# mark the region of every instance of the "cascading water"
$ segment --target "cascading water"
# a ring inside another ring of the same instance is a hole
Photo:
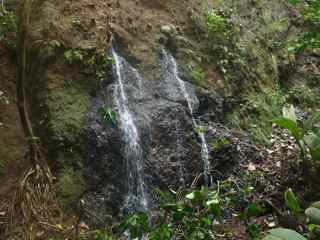
[[[209,153],[208,147],[202,127],[197,122],[194,116],[193,104],[191,99],[187,91],[185,83],[179,76],[178,66],[176,61],[174,57],[168,52],[164,49],[162,49],[163,59],[162,66],[162,72],[167,81],[177,81],[179,89],[187,103],[192,119],[193,124],[196,129],[198,129],[198,134],[201,141],[201,156],[203,163],[203,173],[207,184],[211,184],[210,170]]]
[[[141,78],[137,71],[125,61],[122,57],[118,55],[114,49],[112,49],[112,54],[115,61],[114,67],[114,71],[116,75],[117,84],[116,84],[114,92],[114,99],[118,112],[120,123],[120,130],[121,128],[124,144],[124,156],[126,161],[127,179],[127,194],[124,207],[128,213],[133,213],[137,211],[148,211],[148,204],[147,195],[145,187],[143,163],[143,151],[141,145],[141,141],[137,127],[135,123],[133,115],[129,109],[129,104],[124,83],[125,78],[128,77],[126,73],[131,71],[138,80],[138,85],[141,86]]]
[[[175,123],[175,127],[176,145],[176,151],[179,156],[182,152],[182,138],[180,130],[181,126],[179,121],[176,121]],[[185,168],[184,164],[180,161],[178,167],[179,177],[179,181],[184,187],[185,183]]]

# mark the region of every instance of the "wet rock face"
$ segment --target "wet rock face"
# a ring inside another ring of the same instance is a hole
[[[143,177],[151,207],[155,204],[152,200],[152,192],[155,187],[165,190],[169,187],[176,188],[190,185],[195,177],[199,175],[203,170],[201,158],[201,143],[196,134],[190,111],[178,85],[170,79],[170,75],[165,77],[163,73],[158,81],[137,77],[137,71],[124,61],[125,66],[122,71],[122,81],[127,100],[127,106],[137,128],[139,136],[139,142],[143,151]],[[114,91],[118,88],[116,79],[114,82],[106,87],[105,91],[108,98],[105,103],[100,99],[94,100],[88,114],[86,131],[88,144],[87,180],[88,185],[92,187],[86,197],[89,208],[98,211],[99,218],[106,220],[107,212],[116,215],[122,212],[124,200],[127,192],[127,170],[126,165],[128,161],[125,157],[125,144],[118,121],[117,126],[110,124],[102,124],[98,112],[99,107],[105,104],[110,108],[118,111]],[[227,177],[241,159],[246,160],[247,155],[252,156],[253,149],[250,145],[236,137],[227,129],[221,125],[215,124],[215,115],[220,115],[223,108],[222,100],[215,93],[201,92],[198,99],[194,86],[186,81],[186,90],[194,107],[195,113],[203,113],[201,119],[206,130],[205,136],[208,141],[215,141],[219,143],[224,139],[228,139],[228,143],[209,148],[213,168],[212,175],[220,171],[222,175],[215,178]]]

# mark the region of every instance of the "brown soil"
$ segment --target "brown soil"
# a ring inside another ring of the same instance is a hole
[[[0,183],[0,212],[2,212],[0,219],[0,229],[2,229],[4,222],[2,218],[5,217],[7,202],[12,198],[15,191],[18,180],[21,175],[26,164],[24,161],[25,145],[24,134],[20,124],[20,121],[16,103],[15,82],[16,78],[16,67],[10,60],[8,53],[1,45],[0,48],[0,91],[3,91],[8,101],[7,103],[4,101],[0,101],[0,120],[1,124],[0,129]]]

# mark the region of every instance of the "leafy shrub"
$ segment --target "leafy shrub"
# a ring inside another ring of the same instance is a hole
[[[147,234],[149,240],[169,240],[177,238],[182,239],[191,239],[195,240],[204,239],[210,239],[212,234],[212,224],[214,220],[222,220],[220,204],[219,192],[207,189],[207,188],[200,189],[187,194],[184,193],[180,194],[172,193],[170,199],[161,205],[159,215],[153,224],[151,224],[148,216],[144,213],[137,214],[127,219],[121,226],[123,231],[129,231],[132,238],[142,239]]]
[[[305,21],[310,24],[311,30],[307,32],[302,34],[296,41],[292,43],[289,49],[294,51],[299,52],[303,51],[307,49],[316,49],[320,48],[320,1],[318,0],[307,0],[309,1],[301,0],[289,0],[289,2],[295,6],[300,5],[299,9],[301,9],[300,12]]]

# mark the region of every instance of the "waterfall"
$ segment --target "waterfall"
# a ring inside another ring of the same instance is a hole
[[[127,192],[124,207],[130,214],[139,211],[148,211],[148,201],[145,187],[143,163],[143,151],[141,145],[141,141],[138,129],[135,123],[133,113],[130,111],[129,106],[130,101],[127,96],[125,82],[131,77],[130,72],[138,81],[138,85],[141,86],[141,77],[136,70],[125,61],[122,57],[118,55],[114,49],[112,49],[112,54],[115,61],[114,67],[114,71],[117,83],[114,90],[114,99],[118,112],[118,116],[124,144],[124,156],[126,161],[127,183]]]
[[[198,124],[194,116],[193,102],[188,92],[184,81],[180,78],[178,69],[178,65],[174,57],[168,52],[164,49],[162,49],[163,58],[162,69],[162,73],[163,77],[165,77],[167,81],[175,81],[178,83],[178,87],[180,92],[183,96],[186,102],[189,109],[191,115],[194,128],[199,130],[198,135],[201,141],[201,156],[203,163],[203,173],[207,184],[211,184],[210,170],[209,153],[208,146],[205,137],[204,133],[202,130],[202,126]]]

